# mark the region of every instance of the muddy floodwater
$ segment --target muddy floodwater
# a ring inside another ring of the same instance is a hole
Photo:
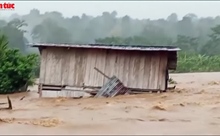
[[[133,95],[125,96],[120,96],[113,98],[87,98],[83,99],[51,98],[39,98],[35,87],[30,88],[32,91],[28,93],[22,93],[10,95],[13,105],[13,110],[0,110],[0,134],[82,134],[220,134],[220,73],[191,73],[187,74],[171,74],[171,77],[177,82],[176,89],[166,93],[156,94]],[[0,103],[7,102],[6,95],[0,95]],[[7,105],[0,105],[0,107],[7,107]],[[23,100],[19,100],[24,96]]]

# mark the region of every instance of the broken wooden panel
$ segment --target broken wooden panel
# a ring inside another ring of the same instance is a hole
[[[127,90],[124,86],[122,82],[115,76],[114,76],[112,77],[111,77],[107,83],[103,86],[95,96],[96,97],[113,97],[120,94],[121,95],[126,93],[127,91]]]
[[[104,83],[104,85],[99,91],[96,95],[95,97],[98,97],[106,95],[105,94],[109,89],[110,87],[111,89],[112,85],[116,85],[114,83],[117,79],[116,80],[113,76],[112,79],[111,77],[105,85]]]

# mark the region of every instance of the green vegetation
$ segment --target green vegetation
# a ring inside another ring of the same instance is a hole
[[[17,92],[20,91],[26,91],[25,88],[27,85],[31,85],[33,81],[33,70],[34,70],[36,65],[35,65],[37,57],[37,55],[35,54],[26,55],[22,55],[20,51],[17,49],[11,49],[8,47],[8,43],[7,38],[3,35],[1,35],[0,40],[0,87],[0,94],[11,93]]]
[[[178,56],[178,59],[177,70],[173,72],[177,73],[181,73],[194,72],[215,72],[220,71],[220,54],[219,56],[215,55],[211,56],[197,54],[193,54],[183,53],[180,52]]]

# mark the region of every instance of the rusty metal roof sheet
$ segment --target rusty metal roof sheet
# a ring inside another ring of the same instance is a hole
[[[154,46],[138,45],[121,45],[105,44],[50,44],[38,43],[36,44],[29,44],[30,46],[35,47],[58,47],[75,48],[88,48],[103,49],[120,50],[129,50],[146,51],[178,51],[181,49],[174,46]]]

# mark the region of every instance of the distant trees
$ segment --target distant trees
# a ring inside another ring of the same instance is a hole
[[[181,48],[182,51],[190,53],[195,53],[200,51],[199,48],[198,38],[194,37],[191,37],[182,35],[178,35],[177,38],[176,42],[173,44]]]
[[[220,53],[220,25],[218,25],[216,26],[212,28],[211,27],[212,32],[209,36],[209,41],[205,44],[203,49],[202,49],[201,53],[209,55],[219,55]]]
[[[200,43],[198,37],[192,37],[184,35],[177,35],[177,37],[175,41],[173,41],[163,33],[159,30],[155,29],[152,27],[148,29],[147,28],[143,30],[142,35],[138,36],[129,37],[125,38],[121,37],[112,37],[100,38],[95,40],[96,43],[101,43],[106,44],[104,43],[111,44],[126,44],[130,45],[134,44],[149,45],[173,45],[177,46],[181,48],[182,52],[186,52],[190,54],[198,54],[215,55],[219,55],[220,53],[220,25],[214,26],[216,27],[211,28],[212,33],[209,36],[209,40],[205,43]]]
[[[71,34],[64,28],[58,25],[57,24],[54,20],[50,19],[45,19],[42,23],[34,27],[34,29],[32,31],[32,35],[33,39],[39,42],[50,43],[71,43]]]
[[[156,20],[144,19],[143,20],[131,18],[130,16],[117,17],[117,11],[109,12],[104,12],[100,15],[95,17],[84,14],[81,16],[73,16],[69,18],[65,18],[62,14],[56,11],[43,13],[36,9],[32,9],[29,14],[21,16],[17,15],[13,15],[14,20],[7,22],[3,20],[0,20],[0,27],[9,40],[11,47],[18,48],[25,53],[26,49],[25,42],[64,43],[102,43],[133,44],[156,45],[175,45],[180,47],[185,52],[207,54],[207,55],[220,54],[218,39],[216,35],[219,34],[217,25],[220,25],[220,16],[215,17],[199,18],[195,14],[191,13],[186,15],[182,18],[178,18],[178,14],[174,13],[170,14],[166,19],[160,19]],[[24,27],[26,31],[23,31]]]
[[[23,53],[27,52],[26,51],[27,46],[26,48],[27,39],[24,36],[25,30],[22,29],[26,26],[28,25],[25,22],[25,21],[17,19],[15,19],[7,23],[5,23],[3,24],[1,28],[0,26],[1,32],[0,34],[4,34],[8,39],[9,43],[9,47],[15,48],[20,50]]]

